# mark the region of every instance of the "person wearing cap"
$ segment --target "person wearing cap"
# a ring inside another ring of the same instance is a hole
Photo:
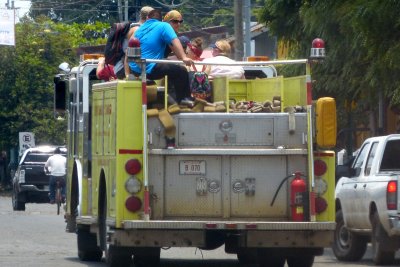
[[[128,40],[132,37],[134,33],[139,27],[142,24],[146,21],[149,12],[154,9],[155,8],[153,8],[149,6],[145,6],[141,8],[139,16],[140,16],[139,21],[130,25],[131,28],[129,30],[122,44],[122,48],[125,52],[128,46]],[[114,71],[118,79],[125,79],[129,74],[129,68],[126,57],[124,56],[115,64],[114,69]]]
[[[206,69],[206,73],[207,73],[210,80],[215,77],[219,77],[226,76],[233,79],[239,79],[244,78],[244,70],[242,66],[217,65],[208,65]],[[204,59],[203,62],[206,63],[232,63],[236,62],[229,57],[231,51],[231,47],[228,41],[222,39],[217,41],[211,46],[213,49],[212,53],[213,57]]]
[[[170,24],[159,20],[161,17],[161,11],[156,9],[149,13],[148,18],[145,23],[141,25],[133,36],[139,40],[141,49],[141,57],[145,59],[164,59],[166,46],[170,46],[178,59],[183,61],[185,65],[190,65],[193,63],[192,59],[187,57],[177,36],[174,30]],[[159,63],[148,63],[146,66],[147,79],[158,80],[164,78],[166,74],[168,77],[168,86],[174,88],[177,102],[190,97],[188,73],[184,66],[175,64]],[[134,75],[140,75],[142,70],[136,62],[129,62],[130,68]]]
[[[187,47],[187,44],[190,43],[190,39],[186,36],[179,36],[178,38],[181,44],[184,51],[186,51]],[[170,60],[177,60],[178,58],[172,53],[171,52],[171,48],[168,46],[165,51],[165,58],[169,59]],[[189,55],[188,57],[190,58]]]

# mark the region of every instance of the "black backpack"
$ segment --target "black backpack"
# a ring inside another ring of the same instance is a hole
[[[115,65],[124,55],[125,54],[122,48],[123,41],[127,34],[130,28],[130,22],[123,22],[121,23],[114,23],[110,29],[110,30],[105,47],[104,55],[105,57],[105,62],[106,64]]]

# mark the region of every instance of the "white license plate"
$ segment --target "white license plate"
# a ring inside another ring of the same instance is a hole
[[[184,160],[179,162],[180,174],[181,175],[205,175],[206,173],[206,162],[201,160]]]

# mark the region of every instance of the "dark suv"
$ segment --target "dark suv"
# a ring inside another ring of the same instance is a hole
[[[25,203],[49,203],[49,176],[44,173],[44,166],[48,158],[53,155],[55,150],[58,146],[37,146],[39,147],[30,148],[25,151],[20,160],[12,182],[13,186],[12,200],[13,210],[25,210]],[[61,147],[62,154],[66,154],[66,148]]]

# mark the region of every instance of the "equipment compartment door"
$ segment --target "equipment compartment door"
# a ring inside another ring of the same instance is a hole
[[[165,174],[165,195],[165,215],[169,217],[174,216],[207,217],[220,217],[222,213],[222,204],[221,157],[217,156],[174,156],[172,157],[166,157]]]
[[[280,218],[287,217],[288,211],[287,183],[283,184],[277,196],[273,206],[270,205],[274,195],[280,183],[287,175],[287,158],[284,156],[232,156],[230,164],[231,168],[231,217],[252,217],[275,218]]]

